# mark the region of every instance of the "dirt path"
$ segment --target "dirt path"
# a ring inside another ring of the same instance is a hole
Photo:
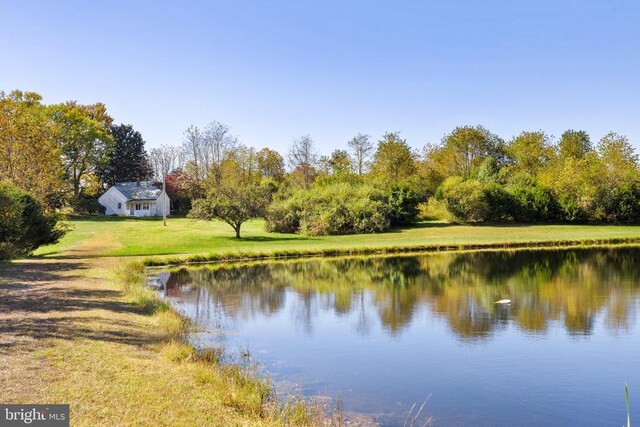
[[[51,348],[81,340],[110,341],[139,348],[153,341],[136,317],[141,312],[137,307],[123,300],[119,292],[106,286],[104,276],[106,272],[104,260],[62,259],[52,260],[34,259],[18,261],[4,266],[0,269],[0,402],[28,402],[43,401],[49,393],[49,386],[57,381],[56,374],[46,353]]]
[[[114,258],[68,259],[70,258],[21,260],[0,267],[0,403],[66,403],[71,407],[71,426],[172,426],[283,425],[278,414],[264,411],[263,397],[266,393],[258,381],[244,375],[236,369],[190,358],[191,347],[180,341],[168,341],[162,330],[178,317],[173,312],[159,312],[150,314],[111,285],[112,267],[123,260]]]

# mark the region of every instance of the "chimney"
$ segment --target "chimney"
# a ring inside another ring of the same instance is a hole
[[[137,177],[136,179],[136,183],[139,188],[141,181],[140,177]]]

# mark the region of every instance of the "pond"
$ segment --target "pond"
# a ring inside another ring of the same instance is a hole
[[[185,269],[171,273],[163,292],[175,307],[196,321],[201,330],[191,337],[196,346],[223,346],[231,353],[248,350],[276,383],[302,390],[305,395],[339,397],[346,411],[368,415],[383,425],[403,425],[412,405],[420,406],[430,394],[422,415],[433,417],[433,425],[470,425],[619,426],[627,423],[623,384],[629,383],[632,411],[640,406],[640,356],[640,332],[636,314],[640,295],[640,248],[609,248],[603,249],[449,253],[404,256],[313,259]]]

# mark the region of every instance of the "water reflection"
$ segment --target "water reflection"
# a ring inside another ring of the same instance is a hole
[[[294,292],[297,302],[292,315],[307,334],[311,334],[319,311],[329,311],[338,316],[357,315],[355,329],[359,335],[368,335],[373,319],[378,320],[388,335],[398,336],[411,325],[417,311],[425,308],[435,315],[446,320],[452,331],[463,340],[483,339],[513,324],[526,333],[546,334],[552,321],[561,324],[571,335],[592,335],[596,317],[603,314],[606,328],[615,333],[626,332],[635,320],[640,269],[637,265],[638,248],[545,251],[485,252],[407,256],[336,259],[313,259],[304,261],[260,263],[251,265],[184,269],[172,273],[166,284],[167,295],[193,307],[195,320],[224,327],[222,317],[240,322],[258,316],[268,317],[283,311],[288,292]],[[511,305],[495,304],[499,299],[511,299]]]

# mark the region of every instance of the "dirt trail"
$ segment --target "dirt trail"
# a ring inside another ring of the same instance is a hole
[[[50,361],[45,357],[47,350],[62,341],[69,342],[82,339],[112,341],[138,346],[145,343],[145,335],[142,325],[137,325],[134,317],[126,314],[137,314],[140,309],[123,300],[119,292],[106,286],[104,276],[109,263],[116,261],[76,259],[30,259],[17,261],[0,267],[0,402],[31,402],[44,401],[48,388],[56,379],[56,369],[48,369]]]

